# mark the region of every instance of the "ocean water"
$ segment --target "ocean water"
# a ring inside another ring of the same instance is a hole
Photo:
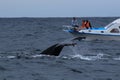
[[[71,47],[64,47],[64,48],[61,53],[60,56],[56,57],[52,56],[46,56],[40,55],[40,52],[44,50],[53,44],[68,41],[73,38],[73,36],[63,31],[63,25],[70,25],[71,23],[71,19],[73,18],[0,18],[0,80],[120,80],[120,41],[76,41],[77,45],[75,47],[69,46]],[[103,27],[107,25],[109,23],[118,18],[118,17],[81,17],[77,19],[80,25],[81,24],[81,20],[85,19],[90,20],[91,23],[93,27]],[[21,58],[16,58],[17,55],[21,55]]]

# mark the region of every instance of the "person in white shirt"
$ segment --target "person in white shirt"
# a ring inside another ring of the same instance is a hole
[[[72,22],[72,26],[75,27],[79,27],[78,24],[78,22],[76,18],[74,17],[73,16]]]

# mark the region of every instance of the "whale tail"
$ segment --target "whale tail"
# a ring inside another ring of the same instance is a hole
[[[65,46],[75,46],[77,44],[75,43],[68,43],[62,44],[56,43],[58,44],[55,44],[51,46],[42,52],[40,53],[46,55],[59,56],[60,53],[64,47]]]

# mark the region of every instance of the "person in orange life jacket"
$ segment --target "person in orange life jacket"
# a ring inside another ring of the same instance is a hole
[[[82,29],[85,29],[86,27],[86,21],[84,20],[82,20],[82,24],[81,25],[78,29],[78,31]]]
[[[88,20],[84,20],[83,19],[82,24],[79,29],[79,30],[87,28],[85,29],[87,29],[91,28],[90,29],[92,28],[90,22]]]
[[[91,24],[87,19],[86,22],[86,29],[90,29],[88,28],[92,29]]]

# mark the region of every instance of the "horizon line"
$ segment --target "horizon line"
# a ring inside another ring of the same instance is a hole
[[[13,17],[7,17],[9,16],[5,17],[1,17],[0,15],[0,18],[71,18],[73,17],[72,16],[70,16],[66,17],[68,16],[64,17],[66,16],[61,17],[57,16],[59,17],[55,16],[47,17],[38,17],[40,16],[36,17],[32,16],[34,17],[27,16],[29,17],[21,17],[17,16]],[[96,17],[100,18],[98,17],[102,18],[100,17],[106,17],[104,18],[109,17],[120,17],[120,16],[80,16],[82,17],[78,16],[73,16],[74,17],[83,18],[89,17],[88,18]]]

